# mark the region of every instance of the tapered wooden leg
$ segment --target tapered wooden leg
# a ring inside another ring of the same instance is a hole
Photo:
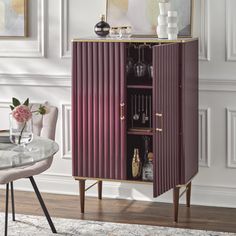
[[[174,221],[177,222],[178,222],[178,217],[179,201],[179,195],[180,189],[179,187],[175,187],[173,190],[173,196],[174,212]]]
[[[187,185],[186,198],[186,203],[187,207],[190,207],[191,197],[191,189],[192,183],[191,182]]]
[[[85,197],[85,180],[79,180],[80,192],[80,199],[81,213],[84,213]]]
[[[102,197],[102,181],[98,181],[98,199],[100,199],[101,201]]]

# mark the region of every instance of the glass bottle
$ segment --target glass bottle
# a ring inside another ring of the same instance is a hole
[[[94,28],[95,33],[99,36],[104,37],[108,35],[110,30],[110,26],[105,20],[105,16],[103,13],[100,17],[100,22],[97,23]]]
[[[153,154],[154,153],[150,152],[148,154],[147,160],[148,159],[144,164],[143,166],[142,173],[142,180],[147,181],[153,181]]]
[[[142,165],[139,154],[139,149],[135,148],[134,151],[134,153],[132,161],[132,177],[135,179],[139,179],[141,176]]]
[[[149,146],[150,144],[150,137],[146,136],[143,137],[144,143],[144,152],[143,161],[144,163],[148,161]]]

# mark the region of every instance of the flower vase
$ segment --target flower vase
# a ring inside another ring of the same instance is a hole
[[[26,151],[26,145],[32,141],[33,137],[33,131],[32,118],[22,122],[17,121],[13,116],[14,115],[10,114],[10,140],[13,144],[18,145],[12,150],[21,152],[22,151]]]

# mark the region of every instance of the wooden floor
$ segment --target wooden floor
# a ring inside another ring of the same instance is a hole
[[[172,212],[172,204],[155,203],[136,201],[107,199],[99,200],[95,198],[86,198],[85,214],[80,214],[79,204],[79,200],[78,196],[47,194],[42,194],[49,211],[52,216],[57,217],[77,219],[95,220],[100,221],[115,222],[137,224],[144,224],[153,225],[207,230],[234,232],[236,233],[236,209],[211,207],[193,206],[189,209],[184,206],[180,206],[179,219],[179,223],[173,223]],[[16,213],[35,215],[43,215],[42,211],[34,194],[35,193],[27,192],[15,191]],[[2,189],[0,192],[0,211],[4,212],[5,202],[5,194]]]

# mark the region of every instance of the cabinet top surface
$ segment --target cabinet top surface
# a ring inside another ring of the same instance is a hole
[[[106,38],[98,37],[88,37],[86,38],[76,38],[71,41],[74,42],[120,42],[137,43],[141,42],[140,43],[144,42],[151,43],[183,43],[197,40],[197,38],[179,38],[176,40],[160,39],[156,37],[148,38],[137,38],[133,37],[129,38],[118,38],[104,37]]]

